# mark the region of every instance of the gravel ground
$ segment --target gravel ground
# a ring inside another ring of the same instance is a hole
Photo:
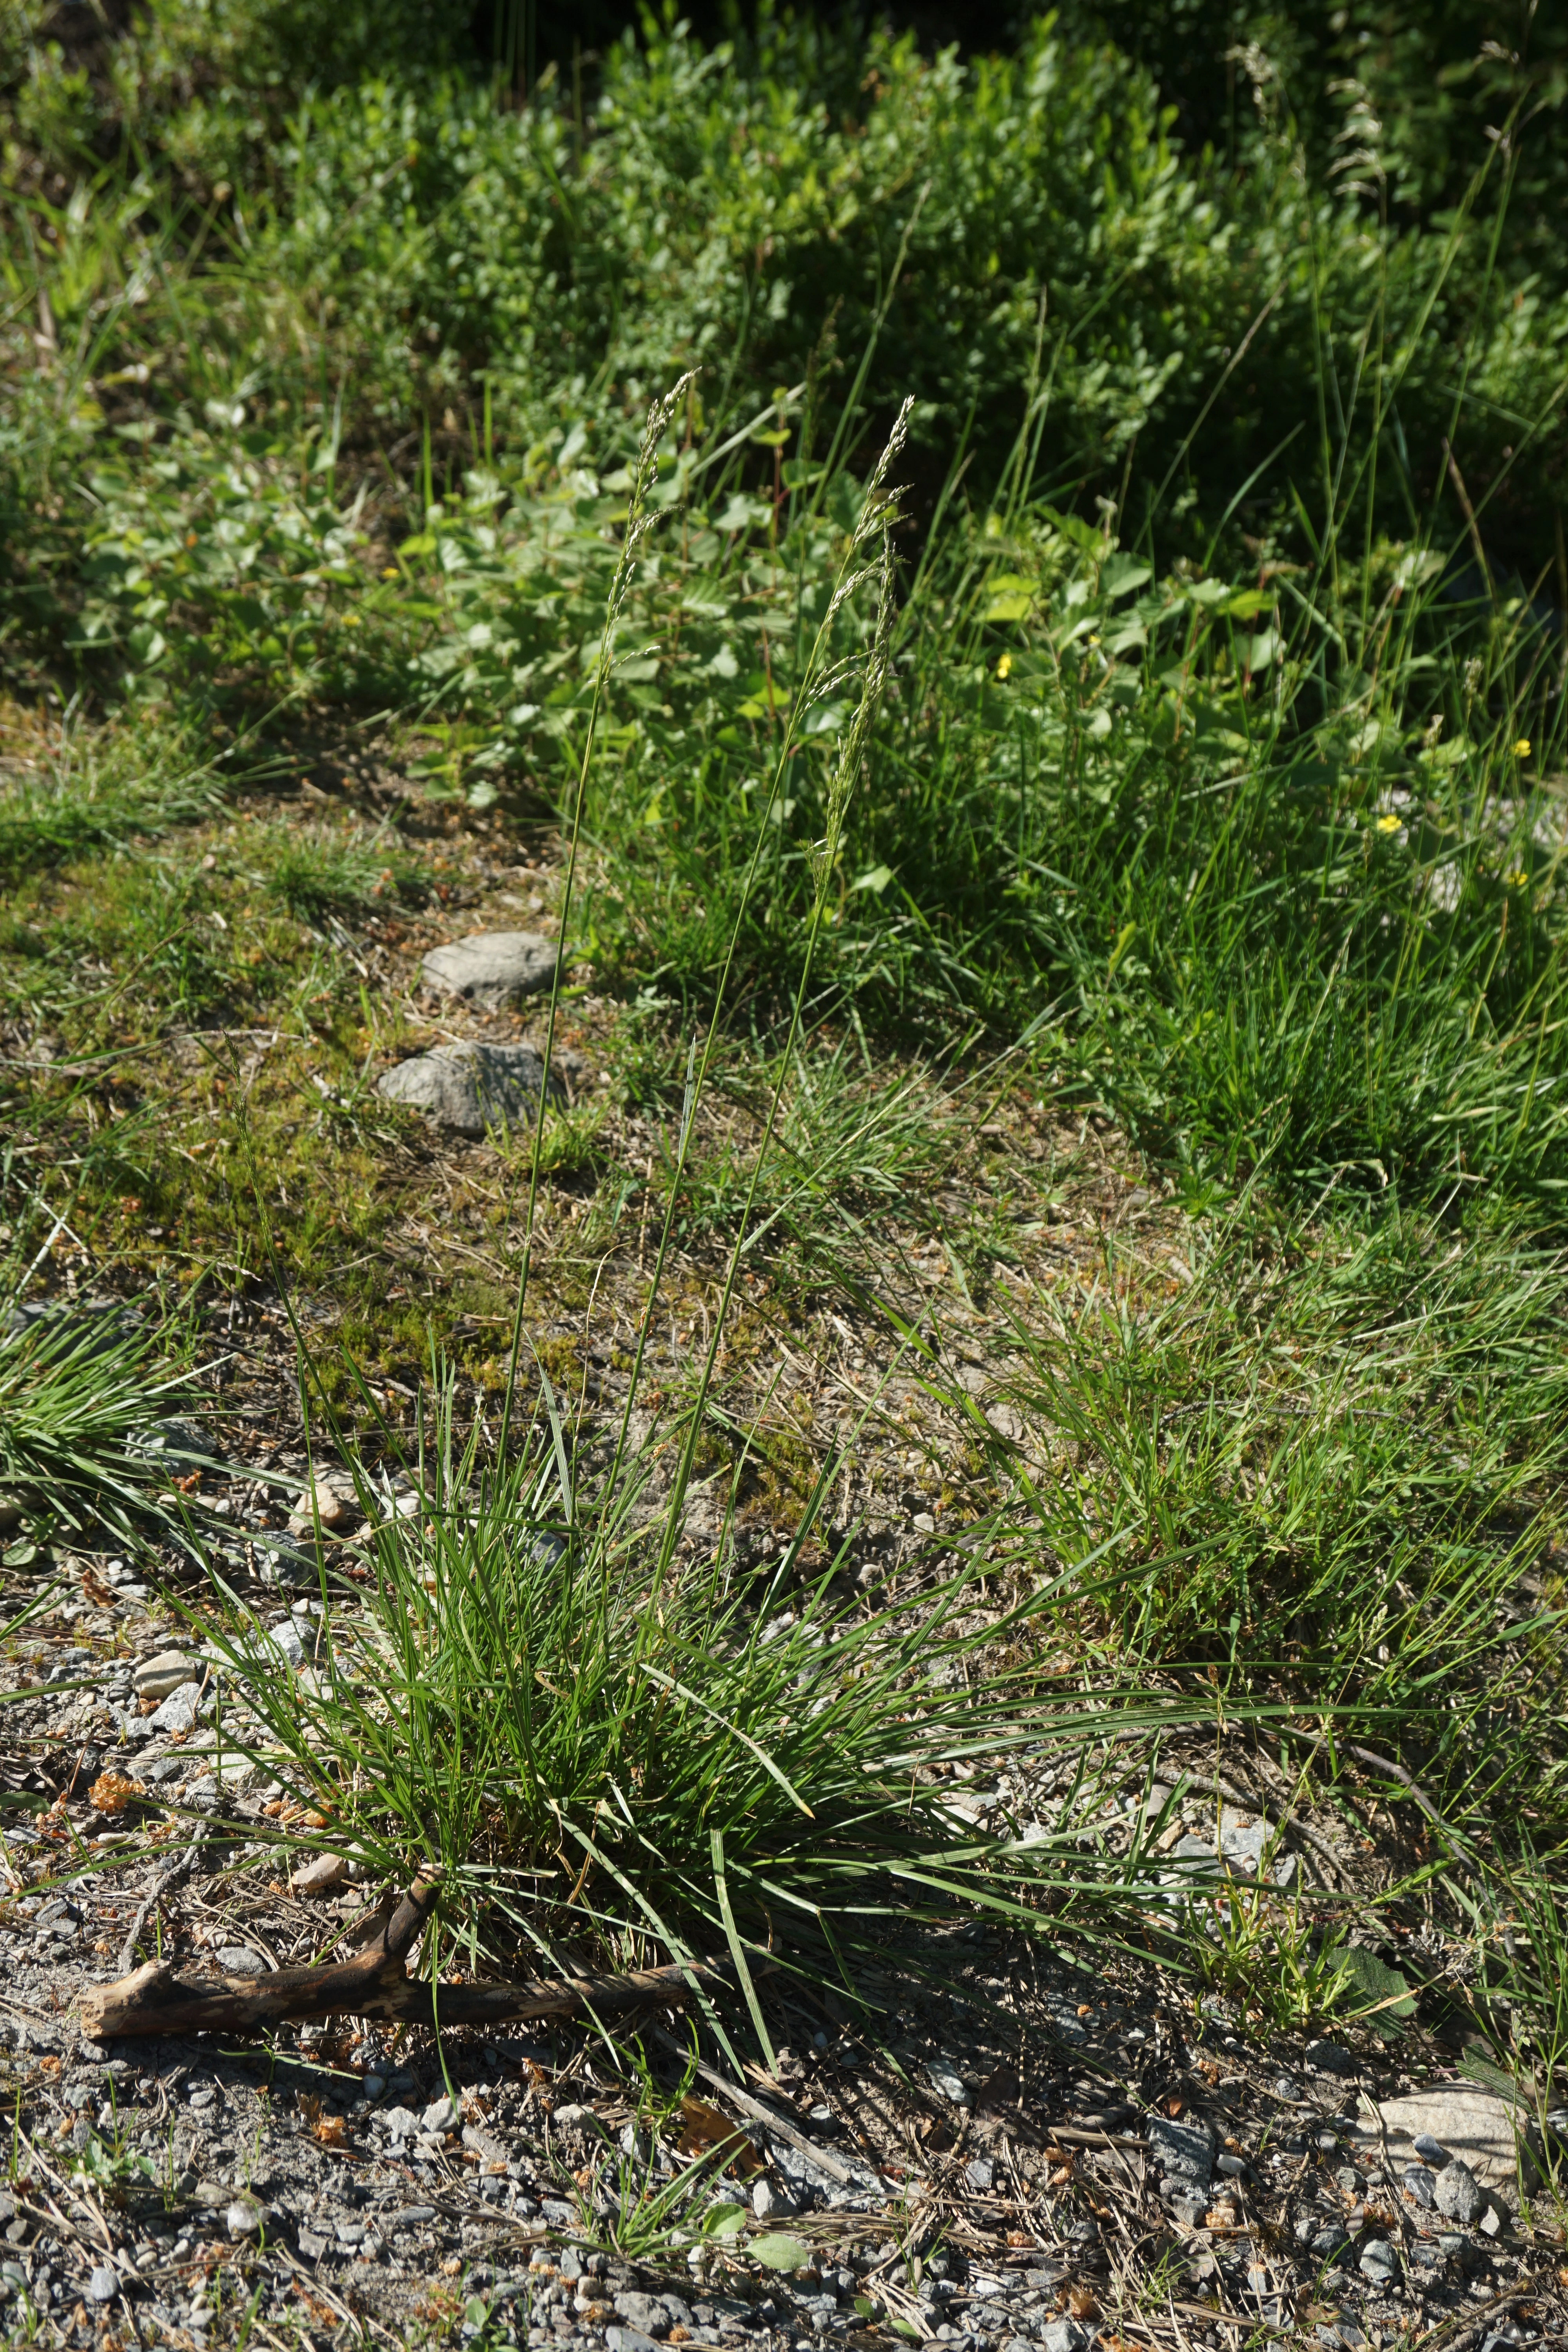
[[[1554,2217],[1468,2145],[1414,2149],[1399,2120],[1412,2094],[1460,2118],[1454,2049],[1413,2025],[1394,2041],[1303,2042],[1114,1954],[1093,1972],[971,1927],[931,1958],[963,1997],[867,1984],[865,2015],[782,1975],[766,1988],[777,2074],[709,2067],[681,2105],[682,2022],[659,2013],[626,2028],[672,2104],[657,2144],[640,2136],[637,2074],[586,2031],[444,2036],[339,2022],[235,2048],[203,2040],[90,2044],[76,2021],[80,1994],[157,1951],[183,1971],[261,1972],[351,1946],[375,1890],[339,1884],[310,1897],[284,1886],[260,1832],[266,1790],[243,1774],[219,1785],[194,1630],[112,1556],[53,1560],[65,1596],[12,1642],[5,1733],[12,1811],[1,1848],[9,1895],[0,1905],[0,2084],[16,2123],[0,2216],[0,2307],[13,2340],[195,2345],[328,2339],[571,2341],[637,2352],[655,2342],[795,2347],[840,2338],[872,2352],[915,2341],[974,2352],[1089,2352],[1090,2346],[1237,2348],[1276,2336],[1337,2346],[1481,2347],[1563,2339],[1567,2273]],[[1349,1842],[1303,1831],[1267,1852],[1258,1824],[1195,1779],[1172,1869],[1226,1846],[1239,1870],[1348,1871]],[[644,2198],[734,2120],[748,2140],[716,2189],[740,2227],[692,2247]],[[289,1601],[287,1557],[270,1597],[280,1643],[309,1646],[311,1603]],[[91,1801],[117,1774],[148,1792],[138,1818]],[[277,1576],[258,1516],[234,1557]],[[782,2231],[804,2265],[785,2273],[766,2259]],[[38,1562],[11,1570],[13,1607]]]

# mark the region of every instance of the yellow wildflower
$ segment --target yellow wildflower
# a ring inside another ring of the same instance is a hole
[[[995,675],[998,680],[1004,680],[1009,676],[1012,666],[1012,655],[1005,652],[1000,657],[996,666]]]
[[[1376,829],[1383,834],[1394,833],[1400,829],[1402,820],[1397,814],[1390,812],[1378,817]]]
[[[1515,757],[1521,760],[1529,759],[1531,754],[1531,743],[1528,738],[1521,738],[1515,742],[1513,749]]]

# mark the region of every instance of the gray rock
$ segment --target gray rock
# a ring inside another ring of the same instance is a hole
[[[655,2341],[647,2333],[631,2325],[613,2325],[605,2329],[605,2342],[609,2352],[655,2352]]]
[[[1445,2218],[1467,2228],[1479,2220],[1486,2203],[1485,2193],[1470,2167],[1457,2158],[1437,2174],[1435,2190],[1436,2210]]]
[[[989,2193],[994,2184],[994,2165],[988,2158],[975,2158],[965,2168],[965,2179],[970,2187],[980,2193]]]
[[[439,2135],[450,2131],[460,2120],[460,2111],[456,2102],[448,2096],[443,2095],[432,2101],[424,2112],[420,2126],[426,2135]]]
[[[1411,2140],[1414,2152],[1425,2165],[1441,2168],[1450,2161],[1450,2151],[1428,2132],[1416,2132]]]
[[[1206,2188],[1212,2180],[1217,2140],[1214,2128],[1207,2121],[1175,2121],[1152,2111],[1145,2116],[1145,2133],[1153,2159],[1162,2167],[1168,2181]]]
[[[1359,2073],[1359,2063],[1352,2053],[1338,2043],[1325,2040],[1317,2040],[1308,2043],[1306,2053],[1307,2063],[1315,2072],[1346,2077],[1352,2076]]]
[[[100,2304],[109,2304],[120,2294],[120,2281],[114,2270],[106,2266],[96,2266],[89,2273],[84,2291],[89,2301]]]
[[[542,1077],[542,1058],[531,1045],[484,1045],[464,1043],[438,1047],[395,1066],[377,1080],[377,1091],[386,1099],[404,1103],[468,1137],[480,1138],[489,1127],[503,1128],[526,1121],[534,1115]],[[552,1071],[549,1097],[563,1102],[564,1093]]]
[[[266,2208],[254,2199],[246,2196],[228,2204],[225,2217],[226,2226],[231,2238],[238,2241],[259,2235],[267,2218]]]
[[[1336,2221],[1320,2228],[1311,2240],[1310,2250],[1316,2260],[1324,2261],[1334,2256],[1349,2243],[1348,2234],[1342,2225]]]
[[[184,1654],[171,1649],[138,1664],[132,1673],[132,1687],[140,1698],[163,1701],[168,1697],[191,1678],[191,1659]]]
[[[549,986],[559,957],[559,942],[542,935],[522,930],[475,933],[431,950],[422,961],[425,980],[471,1004],[497,1011]]]
[[[668,2336],[671,2321],[661,2299],[639,2292],[625,2292],[614,2296],[614,2308],[619,2315],[647,2337],[656,2339]]]
[[[1397,2278],[1399,2272],[1398,2257],[1387,2241],[1374,2238],[1367,2241],[1362,2248],[1358,2266],[1362,2274],[1375,2284],[1386,2284]]]
[[[228,1946],[217,1948],[216,1958],[220,1970],[226,1975],[245,1977],[259,1977],[268,1972],[268,1963],[263,1956],[251,1948],[241,1946]]]
[[[1084,2324],[1070,2318],[1061,2318],[1050,2323],[1041,2330],[1039,2341],[1044,2352],[1087,2352],[1095,2340],[1095,2331]]]
[[[299,2252],[308,2260],[316,2261],[327,2251],[329,2241],[316,2232],[302,2227],[298,2232],[297,2242]]]
[[[780,2219],[794,2215],[796,2209],[793,2201],[783,2195],[766,2179],[759,2179],[754,2183],[752,2193],[752,2211],[759,2220]]]
[[[148,1730],[156,1733],[187,1733],[194,1729],[199,1718],[201,1685],[193,1679],[184,1682],[167,1697],[148,1720]]]
[[[1406,2167],[1401,2175],[1404,2188],[1415,2203],[1428,2210],[1436,2209],[1436,2175],[1427,2165]]]

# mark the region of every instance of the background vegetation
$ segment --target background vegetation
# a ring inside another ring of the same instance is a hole
[[[662,1139],[645,1177],[670,1232],[796,1282],[807,1296],[877,1298],[867,1234],[895,1201],[940,1234],[968,1305],[1007,1337],[1017,1423],[1046,1433],[1049,1462],[984,1441],[991,1509],[1037,1583],[1110,1549],[1116,1570],[1052,1622],[1086,1656],[1352,1717],[1410,1755],[1456,1807],[1531,1798],[1530,1854],[1494,1820],[1493,1916],[1521,1869],[1547,1916],[1562,1825],[1563,1220],[1568,1172],[1563,747],[1568,30],[1532,10],[1379,0],[1251,11],[1188,0],[964,21],[965,48],[856,16],[594,19],[590,46],[547,13],[163,0],[92,14],[8,0],[4,23],[0,643],[12,756],[0,812],[18,1217],[68,1189],[105,1259],[145,1269],[144,1205],[210,1270],[262,1264],[256,1167],[290,1213],[267,1241],[309,1285],[343,1286],[384,1229],[386,1136],[367,1111],[368,1074],[395,1039],[359,953],[373,929],[451,894],[444,826],[574,866],[571,958],[615,1003],[617,1096]],[[941,1202],[954,1163],[901,1092],[936,1067],[957,1088],[998,1067],[1011,1114],[1112,1123],[1184,1221],[1175,1302],[1117,1274],[1069,1308],[1006,1278],[1049,1208],[1048,1171],[1021,1159],[963,1225]],[[205,1025],[301,1043],[325,1108],[304,1142],[280,1108],[304,1063],[252,1087],[147,1056]],[[889,599],[834,589],[874,534],[862,484],[907,398]],[[532,1170],[581,1181],[613,1243],[633,1185],[581,1119]],[[746,1146],[689,1147],[698,1040],[703,1089],[769,1109]],[[330,751],[345,804],[301,824],[271,800]],[[175,1097],[210,1121],[211,1152],[155,1140]],[[647,406],[689,370],[679,395],[636,472]],[[1562,2022],[1531,2028],[1544,2097]],[[655,530],[626,571],[640,478]],[[385,1349],[391,1309],[353,1329]],[[700,1430],[709,1372],[682,1392]]]

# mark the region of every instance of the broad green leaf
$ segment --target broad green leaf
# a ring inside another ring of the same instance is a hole
[[[809,2248],[797,2239],[783,2232],[770,2232],[754,2239],[748,2249],[752,2257],[764,2266],[787,2274],[805,2269],[810,2259]]]

